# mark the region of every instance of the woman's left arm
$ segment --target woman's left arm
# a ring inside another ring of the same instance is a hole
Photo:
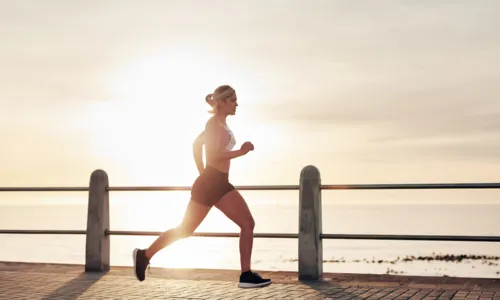
[[[197,137],[194,142],[193,145],[193,157],[194,159],[199,172],[201,176],[201,174],[205,168],[204,166],[203,159],[203,155],[204,135],[204,131],[202,131]]]

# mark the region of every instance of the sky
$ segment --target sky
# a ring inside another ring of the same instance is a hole
[[[86,1],[82,2],[5,0],[0,2],[0,131],[2,136],[0,186],[86,186],[93,169],[105,169],[112,185],[190,185],[198,174],[191,153],[192,142],[210,116],[203,98],[220,84],[229,84],[236,88],[239,100],[238,114],[228,119],[239,145],[248,140],[254,143],[255,151],[232,162],[231,178],[235,185],[272,184],[298,184],[300,169],[309,164],[319,167],[323,184],[442,182],[500,182],[500,4],[496,1],[295,1],[193,1]],[[497,192],[488,199],[499,198]]]

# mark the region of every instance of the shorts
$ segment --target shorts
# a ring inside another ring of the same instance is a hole
[[[191,200],[203,205],[211,207],[217,203],[222,197],[231,191],[235,189],[233,185],[228,181],[228,174],[220,171],[212,167],[207,166],[203,173],[197,178],[193,184],[191,191]]]

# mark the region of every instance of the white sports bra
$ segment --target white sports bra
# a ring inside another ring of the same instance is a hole
[[[236,143],[235,137],[233,133],[229,128],[229,127],[221,122],[217,119],[219,122],[224,128],[228,133],[230,135],[230,139],[229,143],[225,146],[225,148],[227,151],[231,151],[234,147]]]

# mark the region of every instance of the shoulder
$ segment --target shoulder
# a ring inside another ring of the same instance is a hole
[[[211,131],[216,130],[218,124],[216,119],[214,118],[216,117],[211,117],[206,123],[205,128],[205,132],[207,131]]]
[[[196,138],[196,142],[200,142],[204,140],[205,132],[204,130],[200,132]]]
[[[207,121],[206,124],[207,127],[209,124],[214,124],[216,120],[215,121],[215,116],[210,117]]]

